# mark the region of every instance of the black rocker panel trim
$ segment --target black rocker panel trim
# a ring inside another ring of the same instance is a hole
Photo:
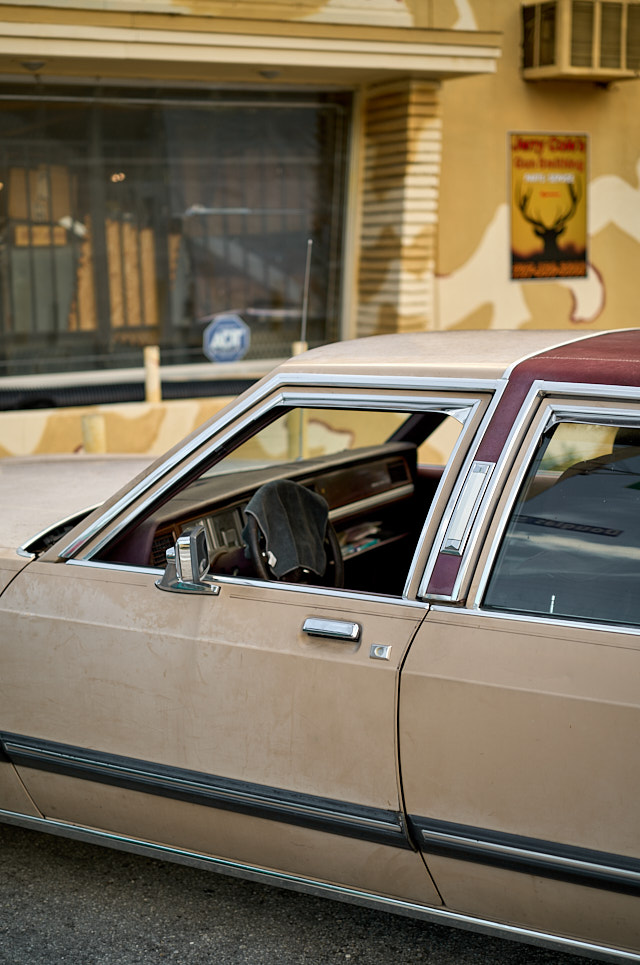
[[[464,825],[412,815],[408,819],[410,833],[422,852],[484,864],[524,873],[622,893],[640,894],[640,859],[482,828]]]
[[[5,733],[0,736],[0,755],[4,752],[14,765],[52,772],[83,780],[115,786],[135,791],[311,828],[317,830],[403,848],[411,848],[403,818],[399,812],[371,807],[210,775],[196,771],[174,767],[43,740]]]

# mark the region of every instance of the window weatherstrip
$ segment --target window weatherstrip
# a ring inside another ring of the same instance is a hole
[[[490,619],[525,622],[531,624],[536,624],[547,627],[570,628],[582,631],[589,630],[601,633],[610,633],[640,636],[640,627],[624,624],[617,624],[593,621],[568,617],[558,617],[551,614],[543,614],[521,613],[514,611],[489,610],[481,606],[477,608],[456,608],[457,614]],[[434,602],[430,607],[433,613],[442,612],[451,613],[451,608]]]

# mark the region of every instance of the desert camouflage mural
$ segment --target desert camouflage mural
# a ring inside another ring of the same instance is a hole
[[[555,328],[584,329],[619,328],[637,325],[635,276],[640,259],[640,128],[635,120],[640,108],[640,85],[637,79],[597,84],[588,78],[527,83],[520,73],[521,41],[518,3],[474,0],[468,5],[478,28],[485,29],[491,24],[503,32],[501,56],[495,76],[470,78],[441,85],[441,105],[444,129],[439,201],[435,328]],[[510,278],[510,218],[514,199],[509,167],[509,135],[519,132],[586,136],[588,181],[586,187],[587,277],[519,280]]]
[[[348,141],[340,213],[341,249],[335,263],[341,337],[416,330],[542,328],[582,330],[637,326],[637,272],[640,254],[640,69],[602,75],[585,68],[536,79],[535,71],[523,74],[524,31],[521,0],[134,0],[12,0],[0,10],[0,84],[18,76],[35,91],[47,83],[104,83],[143,91],[161,81],[200,91],[257,91],[275,99],[291,92],[337,94],[344,99]],[[579,137],[584,148],[584,179],[534,177],[527,182],[513,177],[511,146],[518,136],[533,142],[554,136],[568,143]],[[164,309],[155,289],[157,275],[141,270],[156,259],[158,238],[147,225],[136,234],[129,225],[123,244],[131,235],[140,251],[140,276],[153,281],[136,286],[136,304],[116,297],[122,286],[115,271],[110,278],[113,329],[122,315],[145,318],[147,340]],[[527,255],[576,251],[582,259],[579,269],[513,271],[513,246]],[[145,414],[145,451],[151,451],[162,437],[164,416]],[[34,428],[30,441],[4,441],[1,453],[42,451],[44,435]],[[624,35],[615,42],[631,59],[640,39]],[[89,304],[96,300],[89,282],[78,294]],[[597,12],[611,0],[587,0],[585,7]],[[567,14],[572,4],[557,0],[547,6]],[[71,449],[83,444],[76,425],[72,433]],[[637,10],[638,0],[620,0],[624,9]],[[636,20],[626,14],[621,21],[630,31]],[[33,230],[20,243],[35,246]],[[12,331],[25,335],[18,319]],[[73,331],[84,334],[80,320]]]

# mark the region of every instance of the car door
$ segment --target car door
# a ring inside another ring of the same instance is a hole
[[[495,511],[472,582],[454,604],[436,602],[416,634],[403,670],[400,694],[400,756],[408,818],[446,905],[466,914],[505,922],[517,928],[582,939],[586,955],[592,945],[639,949],[640,827],[638,820],[640,727],[640,416],[637,404],[551,398],[540,405],[516,462],[509,471],[506,462],[492,498]]]
[[[0,599],[4,627],[1,729],[4,748],[41,813],[51,821],[96,829],[130,841],[153,842],[170,852],[212,856],[224,865],[312,879],[429,904],[441,902],[420,857],[411,847],[402,813],[397,776],[396,730],[398,673],[405,651],[427,612],[425,604],[403,596],[260,581],[240,576],[220,576],[206,592],[161,592],[158,569],[123,562],[110,547],[124,529],[139,514],[142,519],[186,500],[180,468],[166,487],[160,474],[155,493],[121,498],[69,544],[83,551],[65,561],[34,560]],[[450,468],[459,466],[487,403],[463,394],[446,398],[464,428],[451,453]],[[193,462],[227,444],[235,429],[200,443]],[[431,505],[444,505],[451,482],[445,471]],[[381,499],[371,491],[357,506],[383,512]],[[387,398],[383,412],[407,411],[408,400]],[[171,458],[193,479],[193,465],[179,454]],[[243,417],[240,438],[251,443],[250,417]],[[425,411],[443,408],[426,394],[420,404]],[[427,509],[412,523],[419,533]],[[241,471],[228,475],[237,491]],[[336,438],[323,421],[322,432]]]

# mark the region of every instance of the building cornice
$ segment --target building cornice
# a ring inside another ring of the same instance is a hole
[[[0,72],[15,74],[26,61],[43,61],[39,73],[45,77],[87,73],[94,76],[154,76],[162,64],[171,78],[214,80],[231,71],[231,79],[251,79],[252,72],[279,71],[283,82],[318,81],[322,75],[329,84],[367,82],[407,74],[434,79],[495,72],[500,52],[499,33],[291,22],[224,18],[105,13],[53,8],[33,8],[34,19],[17,18],[18,8],[0,6]]]

